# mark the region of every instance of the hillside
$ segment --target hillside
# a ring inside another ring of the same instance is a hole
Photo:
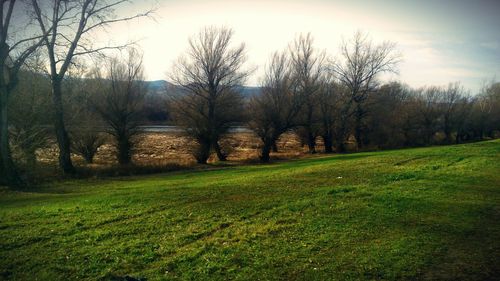
[[[162,95],[166,94],[167,91],[181,91],[178,86],[175,85],[165,80],[155,80],[153,81],[145,81],[146,86],[149,91],[150,94],[155,95]],[[260,87],[252,86],[242,86],[237,90],[245,97],[250,97],[257,94],[261,89]]]
[[[493,280],[500,275],[500,140],[472,144],[329,156],[265,165],[205,169],[142,177],[64,181],[46,185],[30,192],[0,191],[0,280],[70,280],[81,279],[128,280],[132,277],[141,280],[201,280],[331,280],[388,279]]]

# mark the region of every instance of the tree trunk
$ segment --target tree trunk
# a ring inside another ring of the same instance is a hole
[[[344,140],[343,138],[339,138],[336,140],[335,151],[335,152],[339,153],[343,153],[346,152],[345,143],[344,145]]]
[[[194,156],[198,164],[207,164],[207,161],[210,155],[210,146],[209,142],[205,141],[201,141],[199,140],[198,139],[199,145],[195,153],[194,152]]]
[[[272,147],[272,141],[266,140],[263,141],[263,146],[261,150],[260,158],[261,162],[266,163],[268,163],[270,160],[270,154]]]
[[[410,135],[409,130],[406,126],[405,128],[404,126],[403,131],[404,140],[403,144],[405,147],[408,146],[410,146],[411,140],[410,142],[410,137],[409,137]]]
[[[343,134],[340,132],[343,132],[342,128],[336,136],[335,143],[335,152],[338,153],[342,153],[346,152],[345,143],[344,145],[345,139],[345,138]]]
[[[20,177],[17,169],[12,160],[9,141],[8,124],[8,109],[7,105],[9,92],[4,86],[0,93],[0,151],[1,163],[0,167],[1,177],[0,183],[5,184],[9,186],[21,186],[23,183]]]
[[[129,140],[125,137],[121,137],[118,141],[118,160],[120,165],[127,165],[131,163],[131,146]]]
[[[355,135],[356,145],[358,149],[361,149],[362,147],[362,138],[361,140],[362,136],[360,135],[362,135],[361,131],[357,123],[355,127],[355,133],[354,131]]]
[[[226,157],[224,157],[220,148],[218,144],[218,140],[219,136],[215,130],[216,126],[215,115],[215,103],[216,91],[213,87],[209,90],[208,111],[208,140],[204,143],[200,143],[199,159],[198,163],[206,164],[208,159],[210,156],[212,146],[216,152],[218,159],[222,161]]]
[[[449,117],[445,117],[444,120],[444,126],[443,130],[445,134],[445,143],[447,144],[451,144],[452,142],[452,134],[451,129],[452,131],[450,124]]]
[[[277,141],[274,141],[272,145],[272,151],[276,153],[278,152]]]
[[[0,150],[0,185],[5,185],[6,183],[4,179],[5,178],[4,173],[2,157],[2,154]],[[0,121],[1,123],[1,119]]]
[[[36,152],[34,149],[30,149],[30,150],[25,152],[25,156],[27,164],[27,165],[29,168],[34,170],[36,167],[37,162],[36,161]]]
[[[313,124],[314,122],[313,118],[314,110],[314,106],[313,104],[309,104],[307,110],[307,117],[305,129],[306,131],[306,139],[308,147],[309,153],[312,154],[316,153],[315,147],[316,145],[316,138],[314,134],[313,133]]]
[[[343,142],[339,142],[336,147],[335,151],[337,152],[335,153],[342,153],[346,152],[346,150],[345,146]]]
[[[346,152],[345,142],[346,142],[350,134],[349,130],[347,128],[348,124],[347,123],[348,121],[346,117],[347,113],[343,112],[340,120],[339,127],[335,128],[334,133],[335,139],[335,152],[337,153],[341,153]]]
[[[324,147],[325,153],[332,153],[333,151],[333,147],[332,149],[333,143],[333,138],[331,133],[326,133],[322,136],[324,143]]]
[[[219,144],[218,145],[218,141],[215,141],[214,144],[214,149],[216,152],[217,156],[220,162],[221,161],[226,161],[227,159],[227,155],[223,153]]]
[[[71,160],[70,151],[70,142],[69,138],[64,122],[64,114],[62,100],[62,89],[61,80],[58,78],[53,78],[52,83],[52,89],[54,106],[55,114],[54,119],[56,136],[58,144],[59,152],[59,164],[64,174],[74,174],[75,170]]]
[[[3,160],[2,153],[2,149],[0,148],[0,184],[4,184],[4,178],[3,163],[2,158]],[[3,128],[1,108],[0,111],[0,141],[2,138],[2,134]],[[0,98],[0,108],[2,104],[1,100],[1,97]],[[3,93],[0,93],[1,96]]]
[[[445,135],[445,140],[446,144],[451,144],[452,142],[452,136],[451,132],[446,132]]]
[[[428,126],[426,128],[425,135],[426,133],[425,142],[426,142],[425,145],[430,145],[434,142],[433,138],[434,134],[434,130]]]
[[[87,164],[91,164],[93,163],[94,153],[90,152],[88,152],[84,154],[84,158]]]
[[[356,141],[357,148],[360,149],[362,148],[364,143],[363,134],[362,121],[364,113],[360,103],[356,103],[355,123],[355,128],[354,132]]]
[[[314,135],[308,127],[307,132],[307,142],[310,155],[311,154],[317,153],[316,152],[315,148],[316,144],[316,139]]]

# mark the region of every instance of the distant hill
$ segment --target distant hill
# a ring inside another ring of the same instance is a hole
[[[261,87],[253,86],[243,86],[241,89],[241,93],[246,97],[251,97],[256,95],[261,92]]]
[[[153,81],[145,81],[146,84],[148,88],[150,94],[154,95],[158,94],[159,95],[163,95],[169,91],[174,91],[178,90],[180,91],[179,87],[165,80],[155,80]],[[260,87],[252,86],[244,86],[239,89],[239,90],[243,95],[244,96],[248,98],[253,96],[259,93],[261,88]]]

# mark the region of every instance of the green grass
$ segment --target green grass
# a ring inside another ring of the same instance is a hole
[[[413,279],[492,280],[500,277],[500,140],[472,144],[329,156],[274,164],[224,168],[207,171],[188,171],[141,177],[116,178],[105,180],[77,180],[48,184],[30,192],[0,191],[0,279],[25,280],[72,280],[79,279],[124,280],[125,276],[150,280],[306,280]]]

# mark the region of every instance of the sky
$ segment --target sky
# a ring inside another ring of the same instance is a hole
[[[144,64],[148,80],[168,79],[168,74],[174,62],[188,47],[188,38],[198,33],[203,27],[211,25],[233,28],[235,45],[244,42],[247,48],[247,68],[257,68],[246,83],[251,86],[258,85],[266,63],[273,52],[286,49],[298,34],[310,32],[315,40],[315,46],[320,50],[324,50],[333,58],[338,57],[339,46],[343,38],[348,39],[358,30],[368,33],[375,44],[387,40],[395,42],[402,57],[398,74],[384,75],[383,80],[399,80],[413,87],[428,85],[443,85],[459,81],[474,94],[487,80],[500,79],[500,0],[421,0],[417,1],[401,0],[353,0],[349,1],[331,0],[288,1],[190,0],[145,0],[116,11],[118,15],[136,13],[155,6],[154,19],[141,19],[109,27],[106,33],[116,42],[137,40],[144,53]]]

